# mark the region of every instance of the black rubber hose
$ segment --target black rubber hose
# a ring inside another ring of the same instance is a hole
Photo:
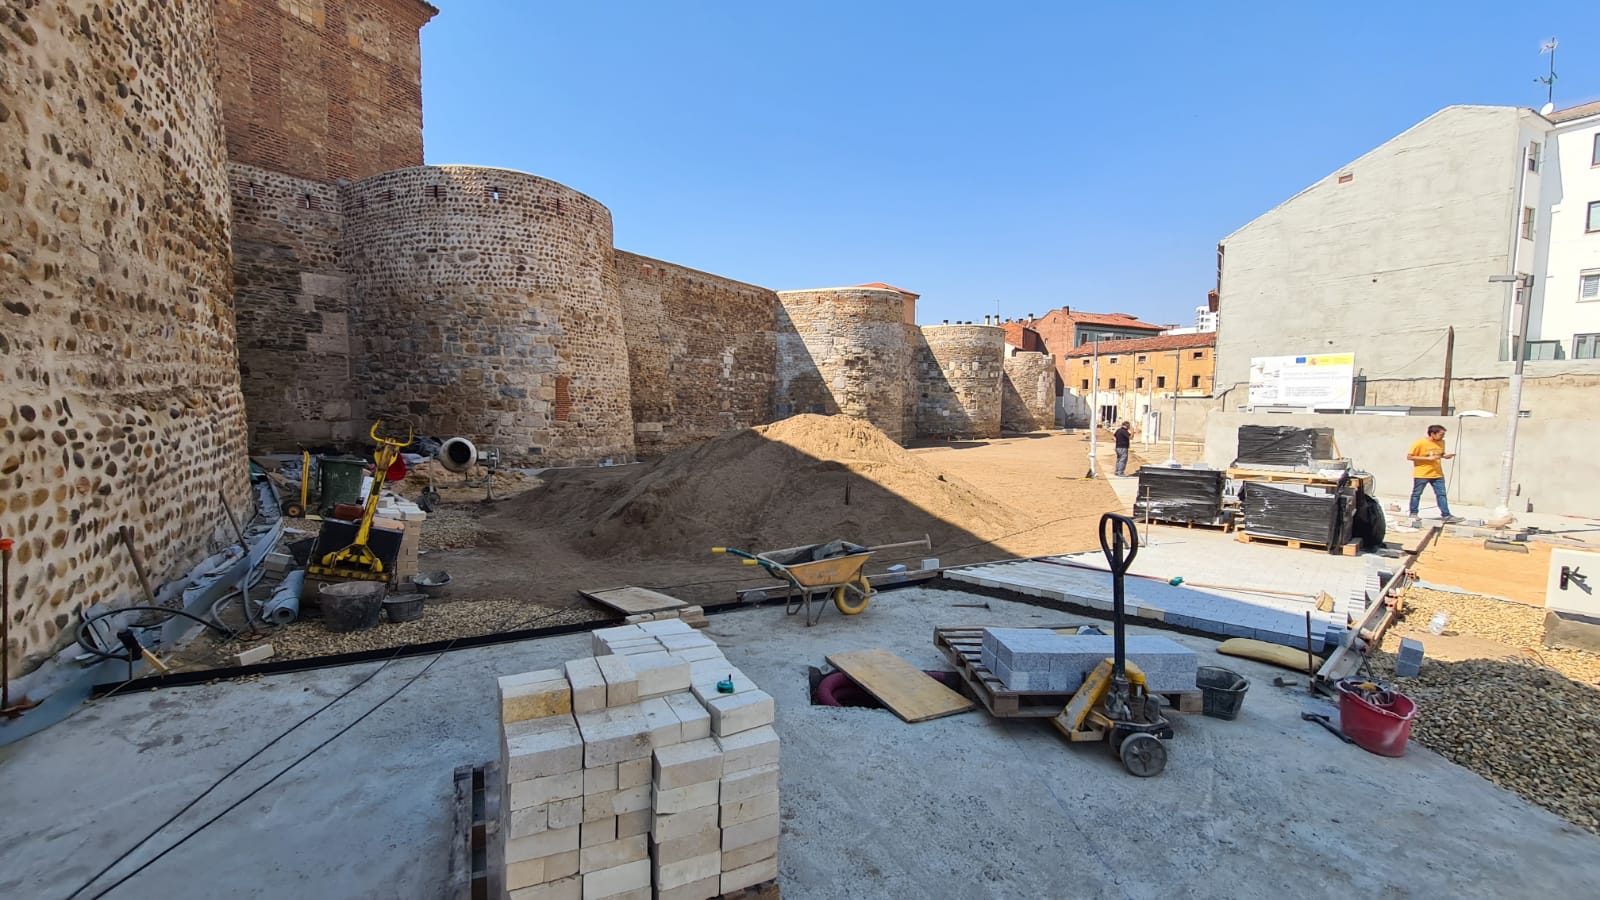
[[[162,607],[141,605],[125,607],[86,617],[80,622],[77,631],[77,643],[85,652],[100,658],[132,662],[131,653],[109,653],[94,646],[86,639],[86,629],[91,623],[110,616],[132,611],[150,611],[185,617],[229,637],[233,636],[232,632],[199,616],[181,610]]]

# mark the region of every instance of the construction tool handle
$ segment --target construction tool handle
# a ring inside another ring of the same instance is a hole
[[[1102,550],[1113,573],[1120,576],[1128,571],[1137,554],[1138,540],[1136,523],[1129,516],[1113,513],[1104,513],[1099,524],[1099,539]]]
[[[868,547],[867,549],[873,552],[897,549],[905,549],[915,547],[920,547],[926,549],[931,549],[931,538],[926,534],[922,539]]]

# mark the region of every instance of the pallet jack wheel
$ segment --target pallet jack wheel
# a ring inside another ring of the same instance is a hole
[[[852,602],[851,598],[850,585],[841,585],[835,589],[833,596],[833,603],[842,615],[857,615],[866,610],[871,601],[872,589],[866,579],[862,578],[859,583],[859,589],[863,592],[857,601]]]
[[[285,517],[294,518],[299,518],[304,516],[304,508],[297,502],[286,502],[282,505],[281,512]]]
[[[1119,753],[1120,758],[1126,770],[1138,777],[1150,777],[1160,774],[1164,769],[1167,759],[1167,751],[1159,739],[1150,734],[1136,733],[1130,735],[1122,741]]]

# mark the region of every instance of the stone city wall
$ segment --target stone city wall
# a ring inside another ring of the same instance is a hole
[[[216,40],[220,62],[215,80],[223,104],[229,161],[332,184],[337,178],[354,179],[423,164],[420,29],[438,10],[419,0],[212,0],[217,21]]]
[[[634,453],[629,374],[608,210],[591,198],[556,183],[520,172],[464,166],[410,168],[359,181],[343,191],[345,223],[343,261],[359,316],[361,365],[353,375],[371,415],[408,414],[423,434],[467,436],[481,447],[497,449],[507,462],[534,465],[569,465],[631,460]]]
[[[338,268],[342,212],[337,187],[233,163],[228,167],[232,202],[234,279],[240,370],[254,452],[292,451],[304,447],[345,444],[366,434],[367,428],[350,372],[363,362],[352,359],[353,322],[344,273]]]
[[[771,416],[777,299],[774,291],[619,250],[615,253],[629,361],[635,443],[641,456],[656,455],[706,440],[727,431],[766,423]]]
[[[1007,431],[1026,433],[1055,427],[1057,397],[1055,388],[1057,376],[1055,366],[1049,354],[1029,351],[1016,351],[1004,359],[1005,380],[1002,389],[1002,428]]]
[[[975,325],[939,325],[923,327],[915,358],[918,377],[917,436],[947,438],[998,438],[1001,428],[1004,330],[997,326]]]
[[[105,602],[143,602],[118,526],[131,526],[153,583],[179,577],[223,540],[224,502],[243,520],[250,511],[243,404],[239,384],[229,283],[228,200],[220,116],[213,93],[212,16],[208,0],[163,2],[46,0],[0,6],[0,434],[0,535],[14,539],[9,657],[29,670],[71,639],[79,608]]]
[[[905,296],[897,291],[870,288],[848,287],[779,292],[775,402],[777,419],[800,413],[844,414],[870,422],[898,443],[909,437],[905,429],[907,372],[911,365],[911,352],[903,325]]]

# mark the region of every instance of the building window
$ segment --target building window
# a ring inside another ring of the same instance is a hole
[[[1580,277],[1580,301],[1587,301],[1600,300],[1600,269],[1581,272]]]
[[[1204,360],[1204,351],[1195,351],[1193,354],[1193,359],[1198,360]]]
[[[1593,201],[1588,204],[1587,210],[1586,233],[1591,233],[1600,232],[1600,201]]]
[[[1109,379],[1109,385],[1108,385],[1110,389],[1117,389],[1117,379],[1113,377]]]
[[[1166,388],[1166,376],[1157,376],[1156,385],[1157,388]]]
[[[1118,363],[1118,357],[1114,356],[1109,359],[1110,364],[1114,365]]]
[[[1539,165],[1541,154],[1541,144],[1538,142],[1530,142],[1528,149],[1527,162],[1527,168],[1529,172],[1537,173],[1539,170]]]
[[[1082,366],[1088,366],[1091,364],[1091,360],[1085,357],[1082,361]]]
[[[1534,239],[1535,209],[1530,207],[1524,207],[1522,216],[1521,227],[1521,238],[1529,240]],[[1593,205],[1590,206],[1592,212]]]
[[[1145,386],[1145,378],[1141,376],[1136,378],[1136,389],[1143,389]]]
[[[1600,166],[1600,132],[1595,135],[1592,151],[1592,157],[1591,166]]]
[[[1191,376],[1191,388],[1199,388],[1201,385],[1201,376],[1197,375]]]
[[[1137,356],[1137,361],[1140,365],[1146,363],[1148,358],[1147,355],[1142,354]]]
[[[1081,389],[1087,391],[1089,388],[1089,380],[1084,378],[1081,382]]]
[[[1573,340],[1573,359],[1595,359],[1600,358],[1600,333],[1576,334]]]

